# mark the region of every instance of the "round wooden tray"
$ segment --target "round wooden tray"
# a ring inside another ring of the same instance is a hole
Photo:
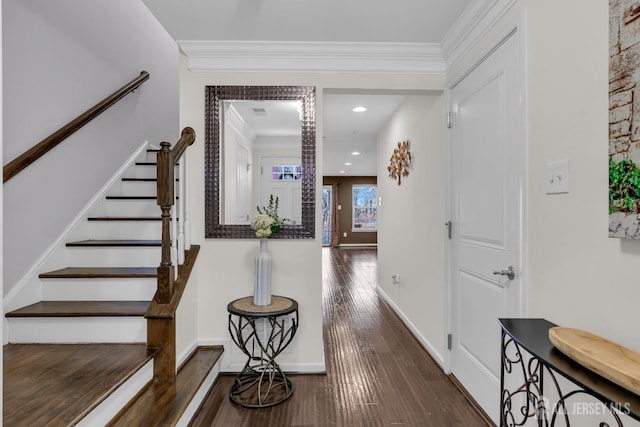
[[[583,330],[563,327],[551,327],[549,331],[549,339],[556,348],[569,357],[593,372],[636,394],[640,395],[640,353]]]

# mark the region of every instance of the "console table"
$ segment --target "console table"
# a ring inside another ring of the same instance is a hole
[[[636,421],[640,421],[640,397],[583,367],[556,349],[548,338],[548,330],[556,325],[544,319],[499,319],[502,328],[500,426],[522,426],[535,420],[536,425],[545,427],[562,426],[570,426],[573,420],[578,426],[586,424],[577,420],[581,417],[589,417],[589,425],[609,426],[638,425]],[[591,424],[596,418],[599,424]]]
[[[227,307],[229,315],[229,331],[234,342],[248,358],[243,370],[237,375],[231,388],[229,396],[232,401],[244,407],[257,408],[269,407],[283,402],[290,397],[294,387],[276,361],[276,357],[291,343],[298,326],[298,304],[294,299],[278,296],[272,296],[272,303],[267,306],[257,306],[253,304],[253,297],[240,298],[229,303]]]

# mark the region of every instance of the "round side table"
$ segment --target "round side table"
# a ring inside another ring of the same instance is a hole
[[[248,358],[243,370],[237,375],[229,393],[230,400],[244,407],[255,408],[269,407],[283,402],[293,394],[293,385],[279,366],[275,359],[292,341],[298,326],[298,303],[290,298],[279,296],[272,296],[272,303],[267,306],[257,306],[253,304],[253,297],[246,297],[235,300],[228,304],[227,308],[229,315],[229,331],[233,341]]]

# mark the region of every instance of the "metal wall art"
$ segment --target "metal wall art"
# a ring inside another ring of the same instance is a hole
[[[387,168],[389,173],[389,177],[397,181],[398,185],[401,185],[402,177],[407,177],[409,174],[409,170],[412,164],[412,156],[410,150],[410,142],[406,140],[398,143],[391,156],[389,165]]]

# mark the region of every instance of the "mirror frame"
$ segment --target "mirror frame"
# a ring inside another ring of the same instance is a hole
[[[220,224],[221,193],[220,142],[220,115],[223,100],[300,100],[302,104],[301,140],[302,187],[301,196],[302,219],[300,224],[293,225],[287,224],[282,227],[280,232],[268,237],[272,239],[315,239],[316,151],[315,86],[205,86],[205,238],[226,238],[241,239],[256,238],[254,230],[248,225]]]

